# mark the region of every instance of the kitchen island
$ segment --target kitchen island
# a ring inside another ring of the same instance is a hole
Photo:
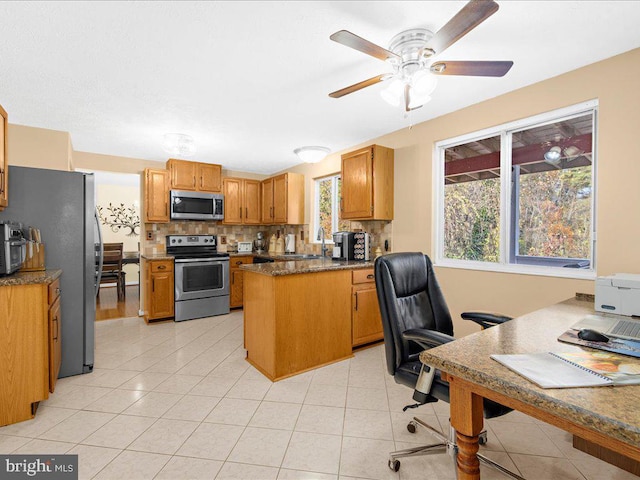
[[[352,280],[354,271],[373,268],[373,262],[345,261],[336,261],[329,259],[314,259],[258,264],[247,264],[240,267],[244,272],[244,338],[248,361],[272,381],[280,380],[312,369],[352,357]]]

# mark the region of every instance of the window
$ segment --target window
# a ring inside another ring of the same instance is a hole
[[[325,241],[333,241],[332,233],[338,231],[347,230],[349,225],[347,221],[342,221],[339,216],[341,181],[340,174],[330,176],[315,180],[315,214],[314,225],[316,225],[316,231],[311,233],[313,241],[318,241],[317,237],[317,233],[320,227],[324,228],[325,236]]]
[[[581,277],[593,275],[595,231],[594,199],[595,131],[597,105],[595,101],[436,144],[434,180],[437,194],[436,263],[440,265],[506,271],[512,271]]]

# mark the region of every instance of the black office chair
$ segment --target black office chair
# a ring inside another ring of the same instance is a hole
[[[387,370],[394,378],[396,382],[414,389],[413,399],[418,403],[407,406],[404,410],[440,400],[449,403],[449,385],[435,368],[424,367],[419,358],[420,351],[454,341],[452,319],[436,278],[430,259],[421,253],[394,253],[377,258],[375,262],[375,279],[383,326]],[[455,433],[452,428],[448,437],[416,417],[406,427],[413,434],[418,426],[424,427],[441,442],[435,444],[411,448],[390,453],[389,468],[397,472],[401,466],[398,458],[436,453],[443,451],[453,452],[454,466],[457,450]],[[469,312],[462,314],[462,318],[473,321],[485,328],[509,321],[510,317],[481,313]],[[491,418],[507,414],[512,410],[485,398],[484,403],[484,418]],[[524,480],[483,455],[477,454],[481,462],[499,470],[512,478]],[[480,434],[480,444],[486,443],[487,437],[485,431]]]

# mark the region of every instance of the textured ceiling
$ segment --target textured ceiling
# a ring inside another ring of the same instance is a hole
[[[163,133],[180,132],[194,136],[198,149],[192,160],[221,164],[228,169],[270,174],[299,163],[293,148],[305,145],[324,145],[335,151],[557,75],[640,46],[637,26],[640,21],[640,1],[502,1],[498,12],[436,58],[440,60],[513,60],[515,65],[505,78],[441,77],[432,101],[406,118],[404,112],[385,103],[378,94],[384,84],[373,86],[339,99],[330,99],[327,93],[392,69],[387,64],[329,40],[329,35],[343,28],[386,48],[392,36],[408,28],[423,27],[436,31],[464,6],[466,1],[250,2],[0,2],[0,102],[8,112],[11,123],[71,132],[74,150],[163,161],[169,156],[161,148]]]

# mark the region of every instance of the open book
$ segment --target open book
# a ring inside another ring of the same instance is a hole
[[[580,351],[580,352],[565,353],[545,352],[529,354],[517,354],[491,355],[491,358],[543,388],[561,388],[640,384],[640,360],[603,352]]]

